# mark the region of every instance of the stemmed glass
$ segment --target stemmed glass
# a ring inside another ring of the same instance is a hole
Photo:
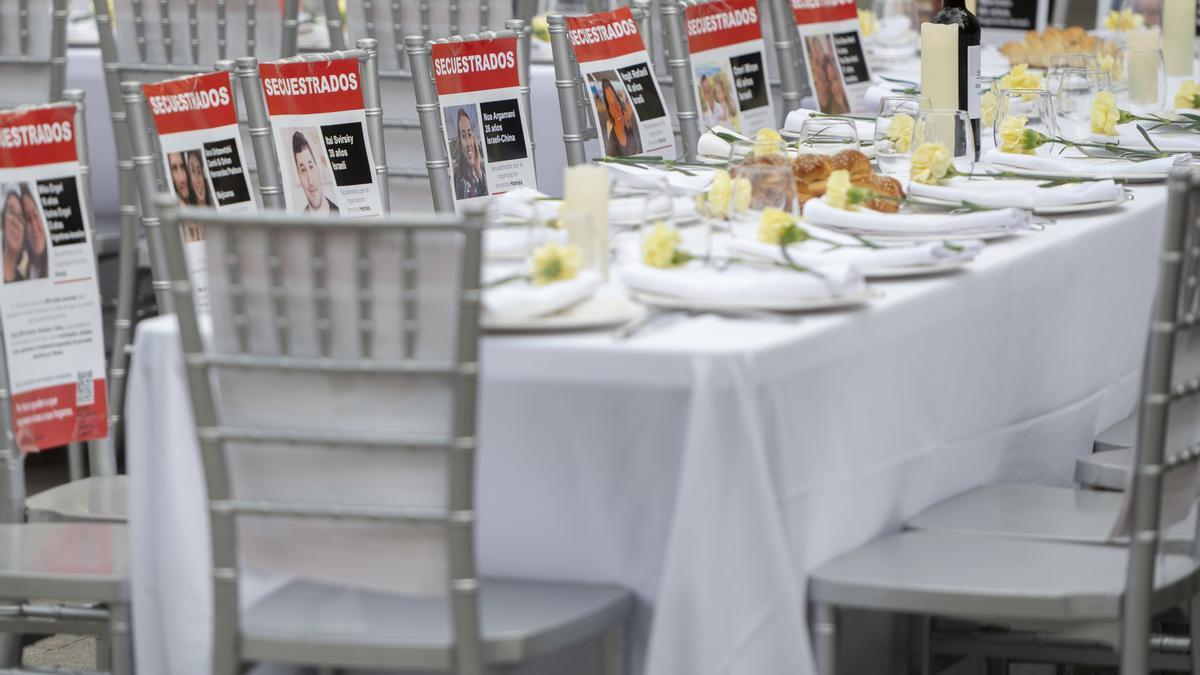
[[[941,143],[951,155],[954,169],[959,174],[972,174],[975,161],[975,141],[971,121],[966,111],[956,110],[930,110],[919,112],[914,126],[912,145],[914,151],[925,143]]]
[[[1108,71],[1101,69],[1080,69],[1068,68],[1061,71],[1061,77],[1055,99],[1055,113],[1060,131],[1070,140],[1082,140],[1090,135],[1091,107],[1096,95],[1103,91],[1112,91],[1111,82]]]
[[[1060,84],[1062,71],[1066,69],[1099,69],[1099,63],[1095,55],[1086,53],[1069,53],[1051,55],[1046,75],[1046,90],[1053,92],[1057,92]]]
[[[1134,49],[1126,48],[1124,52],[1128,87],[1122,98],[1130,111],[1136,114],[1145,113],[1159,113],[1167,108],[1167,79],[1162,49]]]
[[[1000,131],[1004,121],[1010,117],[1026,118],[1026,128],[1039,132],[1047,136],[1053,137],[1058,136],[1053,101],[1050,92],[1037,89],[1009,89],[1000,91],[997,100],[996,116],[993,127],[993,139],[997,147],[1001,145]]]
[[[907,176],[912,150],[911,144],[912,128],[920,111],[932,109],[928,97],[916,96],[888,96],[881,99],[875,127],[873,146],[876,158],[883,173]]]
[[[803,121],[799,134],[798,147],[802,152],[806,150],[822,154],[831,154],[846,149],[860,149],[861,143],[854,120],[832,117],[811,117]]]

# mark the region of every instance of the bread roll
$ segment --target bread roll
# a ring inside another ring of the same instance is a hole
[[[874,193],[894,199],[870,199],[864,205],[870,209],[887,213],[895,213],[899,210],[900,204],[896,199],[905,197],[901,183],[894,178],[873,174],[863,178],[852,180],[853,185],[870,190]]]
[[[872,175],[873,171],[869,160],[862,152],[855,150],[843,150],[829,159],[832,170],[847,170],[852,181]]]

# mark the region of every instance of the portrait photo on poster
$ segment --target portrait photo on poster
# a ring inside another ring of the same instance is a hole
[[[167,153],[167,162],[170,175],[170,184],[180,206],[213,207],[212,190],[201,148],[191,149]],[[203,226],[193,222],[186,222],[181,225],[185,244],[204,240]]]
[[[6,284],[45,278],[48,276],[49,260],[48,234],[40,201],[36,194],[36,187],[31,182],[16,182],[0,185],[4,198],[0,218],[2,222],[3,280]]]
[[[738,109],[734,101],[732,82],[727,63],[724,59],[697,62],[694,67],[701,110],[701,122],[704,128],[709,129],[721,126],[731,129],[736,132],[741,132],[741,126],[738,114]]]
[[[804,36],[804,41],[814,89],[817,97],[819,108],[822,112],[834,114],[845,114],[850,112],[851,108],[841,70],[837,61],[832,40],[828,34]]]
[[[294,127],[282,129],[282,135],[288,145],[292,162],[283,164],[291,179],[288,184],[296,197],[292,202],[294,209],[305,212],[338,214],[340,210],[336,190],[330,189],[333,184],[332,172],[320,129],[316,127]]]
[[[445,127],[448,131],[448,139],[451,158],[455,197],[459,200],[485,196],[489,195],[478,108],[476,103],[456,106],[449,106],[443,109]]]
[[[638,121],[633,104],[620,77],[615,70],[603,70],[587,74],[588,83],[598,120],[598,128],[606,155],[619,157],[638,155],[643,153]]]

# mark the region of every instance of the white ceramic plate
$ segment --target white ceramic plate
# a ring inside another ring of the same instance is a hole
[[[1035,207],[1031,212],[1036,215],[1060,215],[1093,211],[1111,208],[1121,205],[1132,199],[1132,193],[1124,191],[1121,196],[1113,200],[1056,206]],[[955,206],[956,203],[928,197],[911,197],[907,198],[912,202],[926,204],[933,206]]]
[[[1097,172],[1081,171],[1077,174],[1084,177],[1109,178],[1120,179],[1130,183],[1151,183],[1165,181],[1169,175],[1165,172],[1161,173],[1132,173],[1110,172]],[[1014,167],[1002,164],[991,164],[995,169],[1016,171],[1032,178],[1042,178],[1049,179],[1060,178],[1063,172],[1047,172]],[[1081,164],[1081,168],[1085,168],[1087,164]],[[1082,162],[1087,160],[1078,160]]]
[[[736,301],[708,300],[679,297],[646,292],[630,289],[631,296],[639,302],[657,308],[682,310],[696,312],[728,312],[735,313],[739,311],[758,310],[789,312],[812,311],[848,307],[863,303],[875,296],[874,291],[867,285],[860,292],[839,297],[811,298],[783,301],[760,300]]]
[[[862,274],[869,279],[889,279],[904,278],[938,274],[960,269],[971,263],[973,259],[959,258],[953,258],[928,264],[897,267],[873,268],[862,268]]]
[[[934,233],[927,234],[911,233],[902,233],[892,234],[869,232],[851,231],[828,225],[821,225],[827,229],[839,232],[858,235],[873,240],[877,240],[881,242],[914,242],[975,240],[986,241],[1001,239],[1016,235],[1029,230],[983,230],[972,232]]]
[[[610,294],[606,295],[594,295],[586,300],[554,314],[538,317],[515,319],[485,315],[481,318],[481,327],[488,332],[541,332],[574,331],[608,327],[628,322],[638,318],[645,312],[645,308],[620,295]]]

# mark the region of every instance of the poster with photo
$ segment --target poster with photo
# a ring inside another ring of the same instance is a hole
[[[863,47],[854,0],[792,0],[793,12],[801,42],[810,84],[821,112],[836,114],[848,113],[863,105],[865,91],[870,86],[871,75]]]
[[[456,208],[477,200],[523,187],[536,188],[534,165],[524,123],[527,114],[521,103],[516,37],[451,43],[436,43],[431,47],[435,84],[442,113]]]
[[[164,170],[168,186],[181,205],[213,208],[219,211],[254,212],[257,208],[252,194],[242,141],[237,122],[231,76],[227,71],[187,76],[142,86],[146,100],[159,135]],[[201,225],[186,221],[182,226],[182,235],[197,306],[200,311],[208,311],[208,277],[205,235]]]
[[[635,21],[628,6],[616,10],[577,17],[567,17],[568,31],[589,95],[603,151],[606,156],[647,155],[675,159],[676,151],[671,121],[665,110],[661,91]]]
[[[80,174],[74,125],[75,106],[60,104],[0,112],[0,248],[3,252],[3,274],[0,286],[0,308],[16,444],[24,452],[34,452],[75,442],[103,438],[109,433],[99,289],[87,207],[81,200]]]
[[[760,19],[756,0],[714,0],[710,2],[686,6],[685,19],[702,130],[722,126],[752,137],[760,128],[776,126],[767,77]]]
[[[308,62],[284,61],[260,64],[260,75],[274,137],[277,159],[281,170],[286,209],[292,212],[338,214],[344,217],[373,217],[382,214],[380,194],[375,181],[375,163],[368,138],[358,59],[353,58]]]

